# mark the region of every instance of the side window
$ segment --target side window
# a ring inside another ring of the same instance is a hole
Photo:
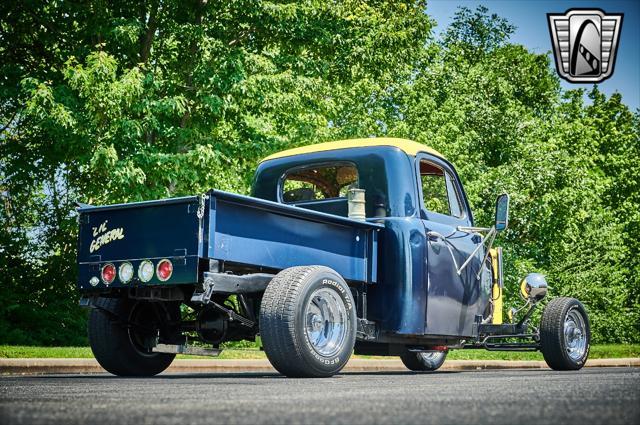
[[[424,205],[427,210],[441,214],[450,215],[449,201],[448,197],[444,171],[440,168],[426,161],[420,161],[420,171]]]
[[[292,203],[346,197],[348,188],[358,186],[358,173],[356,167],[353,165],[338,164],[334,165],[329,164],[312,167],[306,167],[289,171],[285,176],[282,186],[283,201],[286,203]]]
[[[440,167],[427,161],[423,160],[420,163],[420,173],[424,205],[427,210],[441,214],[457,217],[462,217],[462,210],[460,200],[451,175]]]
[[[445,173],[446,177],[447,189],[451,215],[455,217],[462,217],[462,209],[458,191],[456,190],[453,178],[448,172]]]

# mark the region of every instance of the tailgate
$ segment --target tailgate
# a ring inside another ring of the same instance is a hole
[[[201,251],[201,220],[199,216],[203,209],[200,197],[193,196],[154,201],[93,207],[87,206],[78,209],[80,226],[78,252],[78,263],[79,267],[78,284],[81,289],[146,285],[163,285],[193,283],[197,282],[198,256]],[[173,273],[167,281],[161,282],[156,275],[148,282],[143,283],[138,276],[138,267],[142,261],[149,260],[156,266],[161,259],[169,259],[173,265]],[[107,286],[100,278],[102,266],[111,263],[118,269],[125,262],[132,263],[135,272],[130,282],[123,282],[118,275],[112,283]],[[99,283],[93,278],[98,277]]]

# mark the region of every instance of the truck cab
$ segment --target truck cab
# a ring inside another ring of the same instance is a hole
[[[368,319],[376,321],[387,336],[378,339],[393,340],[393,335],[412,336],[434,335],[452,337],[472,336],[475,316],[485,313],[490,293],[491,272],[483,273],[481,282],[475,279],[486,251],[478,251],[463,274],[459,277],[452,258],[462,265],[483,239],[477,234],[456,231],[458,226],[472,227],[474,223],[465,192],[455,169],[441,154],[423,145],[408,140],[384,138],[333,142],[281,152],[263,160],[255,173],[252,196],[346,217],[348,212],[347,187],[354,185],[365,191],[365,208],[367,220],[385,226],[380,232],[380,246],[378,266],[379,281],[368,288],[367,305]],[[429,232],[457,236],[451,239],[453,257],[442,239],[427,236]]]
[[[579,369],[587,359],[590,335],[586,310],[577,300],[566,298],[552,299],[553,309],[545,309],[540,327],[532,326],[531,314],[547,292],[545,277],[532,272],[520,283],[524,306],[507,324],[502,323],[502,249],[492,247],[493,239],[508,224],[508,195],[498,197],[495,224],[489,228],[476,227],[463,185],[453,165],[435,150],[407,139],[371,138],[323,143],[279,152],[262,160],[256,170],[250,197],[212,190],[199,196],[102,207],[80,207],[79,282],[83,305],[91,308],[89,335],[95,356],[106,369],[118,375],[156,374],[168,366],[176,353],[218,355],[225,341],[261,339],[262,347],[276,369],[286,375],[308,377],[330,376],[342,370],[352,353],[399,356],[411,371],[437,370],[450,349],[541,350],[552,368]],[[159,238],[154,227],[171,222],[170,238]],[[118,355],[109,348],[117,343],[128,347]],[[115,321],[127,323],[126,333],[111,326]],[[556,342],[555,334],[566,336]]]

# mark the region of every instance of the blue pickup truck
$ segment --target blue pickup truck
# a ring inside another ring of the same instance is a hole
[[[91,308],[88,329],[90,343],[96,359],[108,371],[119,376],[152,376],[168,368],[176,354],[219,355],[223,342],[259,339],[269,360],[280,373],[293,377],[328,377],[342,370],[352,354],[399,356],[410,371],[433,371],[442,365],[449,349],[477,349],[542,352],[549,367],[559,370],[580,370],[589,355],[590,331],[584,306],[574,298],[555,298],[546,303],[538,324],[531,316],[547,294],[547,283],[541,274],[531,273],[521,281],[522,309],[509,311],[503,322],[502,250],[491,246],[497,233],[508,227],[509,196],[497,197],[495,224],[488,228],[476,227],[466,194],[454,167],[439,152],[407,139],[373,138],[324,143],[284,151],[263,159],[257,168],[250,197],[214,190],[201,195],[145,202],[101,206],[79,205],[78,283],[82,305]]]

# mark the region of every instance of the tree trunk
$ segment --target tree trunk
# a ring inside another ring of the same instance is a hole
[[[144,64],[148,63],[150,52],[153,42],[158,25],[157,18],[160,7],[159,2],[154,2],[151,6],[146,24],[146,30],[140,38],[141,38],[140,42],[141,46],[140,53],[140,62]]]

